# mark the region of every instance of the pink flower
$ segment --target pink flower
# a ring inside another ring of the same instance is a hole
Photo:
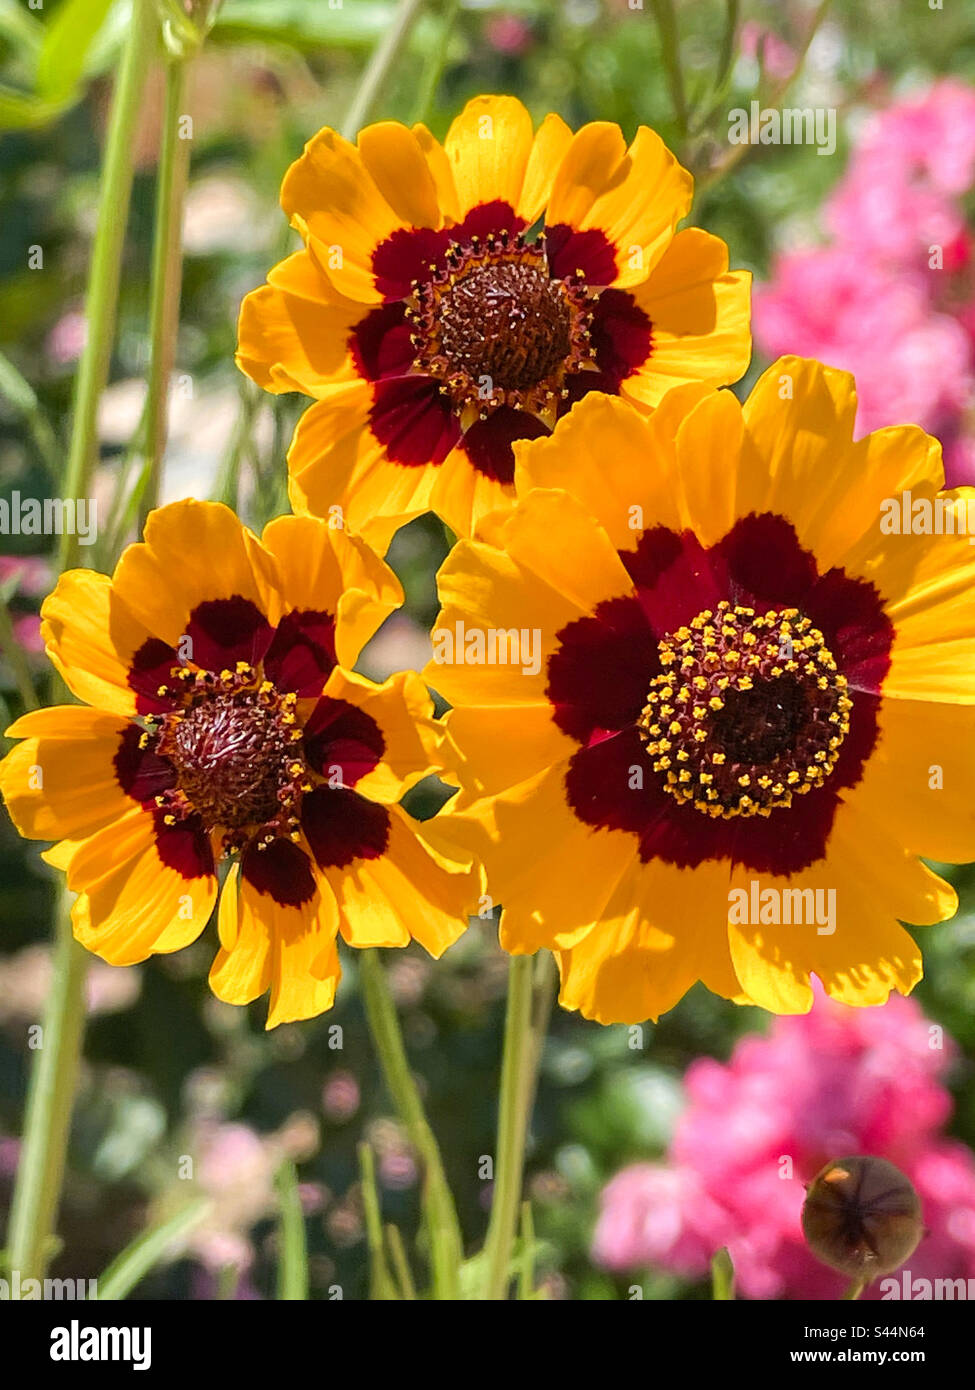
[[[15,639],[25,652],[32,654],[38,654],[44,651],[44,642],[41,636],[40,625],[40,618],[35,614],[23,614],[13,619],[13,630]]]
[[[856,374],[859,403],[858,430],[862,434],[896,423],[914,423],[935,434],[948,430],[975,392],[975,368],[971,343],[961,323],[931,307],[928,290],[918,273],[892,272],[839,245],[782,256],[775,262],[771,283],[755,288],[753,328],[762,351],[772,359],[785,352],[815,357]]]
[[[791,76],[796,66],[796,55],[792,48],[772,31],[755,21],[749,20],[742,25],[740,33],[740,50],[744,56],[757,59],[764,40],[764,60],[766,73],[773,78],[785,79]]]
[[[84,314],[76,309],[64,314],[53,327],[49,333],[46,346],[48,355],[54,363],[60,366],[67,366],[78,359],[85,346],[87,335],[87,326]]]
[[[859,428],[864,433],[893,423],[913,422],[939,437],[944,445],[947,486],[975,483],[971,410],[975,394],[975,243],[967,199],[975,185],[975,89],[957,80],[943,80],[872,115],[863,129],[845,174],[826,205],[826,223],[835,240],[828,247],[782,256],[774,266],[771,283],[756,290],[754,323],[757,344],[772,358],[784,351],[813,355],[856,373],[860,405]]]
[[[664,1164],[636,1164],[617,1175],[604,1190],[592,1249],[598,1262],[617,1271],[656,1266],[685,1277],[705,1278],[712,1255],[726,1244],[734,1261],[739,1290],[746,1298],[836,1298],[844,1281],[809,1254],[799,1225],[805,1185],[828,1159],[854,1153],[878,1154],[898,1164],[918,1187],[928,1233],[908,1263],[913,1278],[975,1278],[975,1158],[962,1144],[940,1137],[952,1107],[943,1080],[955,1048],[910,999],[894,997],[883,1007],[859,1011],[834,1004],[820,991],[810,1015],[775,1019],[768,1036],[743,1038],[727,1064],[701,1058],[688,1068],[685,1080],[688,1101]],[[865,1296],[880,1297],[878,1285]]]
[[[524,53],[531,45],[533,38],[531,26],[524,20],[513,14],[499,14],[490,17],[485,24],[485,36],[490,46],[498,52],[510,56],[518,56]]]
[[[834,234],[849,246],[861,246],[869,257],[900,265],[927,264],[930,246],[937,245],[946,250],[946,268],[964,235],[966,219],[961,199],[975,184],[975,90],[958,81],[945,80],[871,115],[858,141],[845,176],[827,205],[827,221]]]
[[[327,1118],[336,1123],[343,1123],[352,1118],[358,1110],[361,1102],[361,1096],[358,1081],[352,1073],[347,1071],[336,1071],[329,1076],[323,1088],[322,1097],[322,1108]]]
[[[37,597],[48,592],[51,586],[51,568],[49,562],[42,556],[0,556],[0,583],[4,583],[15,575],[17,580],[16,588],[18,592],[28,597]]]
[[[959,80],[945,79],[894,103],[886,109],[873,114],[858,141],[850,172],[854,177],[872,166],[886,178],[905,174],[916,183],[954,197],[964,195],[975,183],[975,90]]]
[[[601,1213],[593,1239],[593,1255],[598,1263],[609,1269],[622,1270],[638,1265],[657,1265],[693,1278],[706,1269],[713,1252],[735,1233],[728,1212],[710,1196],[700,1178],[690,1167],[671,1167],[655,1164],[636,1164],[617,1173],[603,1192]]]

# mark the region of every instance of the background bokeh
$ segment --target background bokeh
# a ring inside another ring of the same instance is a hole
[[[514,92],[538,117],[556,109],[574,126],[592,118],[655,126],[694,170],[700,188],[692,218],[730,243],[732,263],[756,272],[756,353],[740,394],[779,350],[801,351],[858,371],[864,428],[911,419],[941,436],[955,481],[975,480],[975,422],[975,19],[969,6],[910,0],[836,0],[823,15],[809,0],[746,0],[726,84],[714,91],[727,6],[717,0],[685,0],[677,6],[688,98],[705,119],[687,136],[676,123],[651,10],[620,0],[431,1],[372,114],[427,122],[440,137],[465,99],[480,92]],[[771,1020],[696,990],[643,1036],[554,1011],[527,1163],[545,1289],[552,1298],[707,1297],[701,1251],[727,1239],[759,1273],[743,1291],[754,1296],[833,1297],[837,1288],[795,1249],[796,1190],[841,1139],[891,1148],[896,1119],[927,1097],[929,1122],[905,1161],[925,1168],[936,1273],[975,1276],[975,872],[949,868],[963,903],[953,923],[923,930],[927,974],[912,1003],[814,1029],[778,1024],[765,1053],[740,1041],[767,1033]],[[317,1020],[264,1033],[264,1003],[242,1011],[212,999],[205,982],[215,940],[211,933],[190,949],[123,972],[95,963],[81,1091],[72,1136],[56,1274],[92,1277],[146,1224],[201,1190],[214,1195],[213,1216],[137,1292],[153,1298],[271,1297],[276,1229],[273,1171],[284,1154],[298,1161],[309,1235],[313,1297],[363,1297],[367,1279],[355,1146],[365,1136],[375,1145],[385,1216],[412,1234],[418,1218],[417,1169],[376,1071],[349,951],[335,1011]],[[286,508],[284,453],[303,400],[265,396],[233,367],[237,306],[291,241],[276,201],[282,172],[320,125],[341,122],[370,49],[390,23],[391,0],[227,0],[191,75],[192,167],[186,214],[183,304],[163,498],[219,496],[255,525]],[[0,85],[0,143],[0,495],[54,496],[84,324],[82,309],[106,110],[127,7],[115,4],[78,84],[54,115],[31,96],[26,6],[0,2]],[[477,1171],[493,1142],[506,970],[492,922],[477,923],[436,967],[418,948],[384,955],[469,1242],[482,1234],[489,1189]],[[32,1050],[29,1046],[48,982],[54,877],[2,816],[0,840],[0,1247]],[[100,416],[99,518],[103,531],[124,534],[128,520],[113,502],[132,480],[144,385],[152,199],[162,89],[153,86],[143,112],[116,350]],[[447,548],[440,524],[425,518],[402,531],[389,554],[408,599],[365,654],[369,675],[423,665],[436,604],[434,573]],[[749,104],[759,88],[765,102],[836,109],[838,143],[830,157],[809,146],[735,147],[728,142],[728,110]],[[46,538],[0,536],[0,581],[38,685],[47,675],[35,614],[48,585]],[[796,1159],[780,1216],[755,1197],[782,1154]],[[3,725],[21,709],[9,666],[0,662]],[[945,264],[932,271],[927,249],[942,244]],[[790,88],[813,19],[821,22]],[[28,247],[42,247],[43,267],[28,268]],[[36,409],[8,362],[36,393]]]

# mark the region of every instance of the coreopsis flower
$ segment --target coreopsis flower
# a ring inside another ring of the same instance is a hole
[[[439,574],[442,604],[427,678],[455,707],[448,720],[461,756],[459,812],[485,861],[489,894],[502,905],[502,943],[515,954],[548,947],[560,954],[563,1004],[603,1022],[635,1022],[669,1010],[698,979],[722,996],[788,1014],[810,1008],[814,973],[831,996],[852,1004],[877,1004],[892,990],[908,993],[922,973],[919,950],[899,921],[928,925],[953,915],[957,895],[919,857],[965,861],[975,856],[971,787],[975,746],[975,550],[965,534],[930,534],[936,515],[945,530],[965,530],[966,498],[944,494],[939,444],[915,427],[888,428],[854,443],[855,389],[852,377],[816,363],[785,357],[762,376],[744,408],[730,392],[680,387],[648,418],[605,396],[584,401],[550,438],[519,447],[516,509],[484,523],[481,538],[458,543]],[[902,533],[903,502],[912,516],[926,510],[928,534]]]
[[[45,854],[78,895],[72,914],[76,938],[111,964],[129,964],[186,946],[201,934],[219,897],[219,949],[209,979],[215,995],[231,1003],[246,1004],[270,989],[269,1025],[313,1016],[331,1007],[340,972],[337,936],[353,946],[404,945],[413,937],[437,956],[463,931],[470,892],[470,869],[430,846],[426,832],[396,805],[408,788],[442,764],[443,732],[419,676],[405,672],[377,686],[351,671],[361,648],[403,597],[394,575],[364,543],[312,518],[281,517],[267,525],[260,541],[224,506],[188,500],[152,513],[143,540],[125,550],[111,578],[82,569],[65,574],[41,609],[47,653],[74,694],[86,703],[29,712],[6,732],[22,740],[0,765],[0,788],[17,829],[30,838],[61,841]]]
[[[278,265],[242,305],[237,362],[269,392],[299,391],[316,398],[299,423],[289,456],[292,506],[324,517],[340,506],[351,529],[385,542],[402,522],[432,508],[459,534],[469,535],[478,518],[511,500],[515,441],[545,436],[574,403],[593,391],[623,396],[651,408],[669,387],[688,381],[733,382],[746,368],[750,354],[748,273],[729,272],[726,244],[700,229],[674,230],[691,205],[692,179],[653,131],[642,126],[628,149],[618,126],[596,121],[573,133],[557,115],[549,115],[535,133],[527,110],[514,98],[484,96],[469,102],[440,145],[425,127],[384,122],[362,129],[354,146],[326,127],[313,138],[285,176],[280,201],[305,246]]]

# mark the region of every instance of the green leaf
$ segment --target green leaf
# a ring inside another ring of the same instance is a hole
[[[46,28],[37,66],[37,88],[39,96],[51,100],[67,100],[78,87],[85,72],[90,49],[115,0],[64,0]]]
[[[352,0],[335,10],[324,0],[311,4],[306,0],[226,0],[218,14],[214,26],[214,35],[233,39],[274,40],[302,48],[321,47],[370,47],[388,29],[396,5],[378,0]]]
[[[208,1199],[199,1198],[171,1217],[146,1230],[118,1255],[98,1280],[98,1301],[118,1301],[124,1299],[166,1254],[172,1245],[196,1226],[208,1212],[210,1205]]]
[[[27,9],[22,0],[0,0],[0,38],[9,42],[20,55],[36,58],[42,45],[44,33],[43,26],[33,13]]]
[[[35,128],[48,124],[59,116],[65,110],[66,102],[58,100],[50,100],[17,91],[5,86],[0,86],[0,129],[10,130]]]
[[[0,352],[0,396],[4,397],[19,412],[24,415],[32,414],[38,407],[38,400],[33,388],[9,359]]]
[[[306,1301],[308,1297],[308,1268],[305,1220],[300,1198],[296,1168],[291,1160],[285,1160],[277,1170],[276,1181],[280,1212],[278,1260],[277,1298],[284,1301]]]

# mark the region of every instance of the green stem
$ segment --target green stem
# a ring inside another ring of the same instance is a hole
[[[681,134],[686,136],[688,129],[688,110],[680,54],[679,33],[673,0],[653,0],[654,16],[661,39],[662,55],[676,120]]]
[[[441,16],[441,29],[438,42],[430,49],[419,85],[418,94],[413,110],[412,124],[426,122],[446,65],[450,44],[458,14],[459,0],[444,0]]]
[[[533,1061],[539,1051],[533,1039],[532,1024],[534,960],[529,956],[513,956],[509,964],[509,978],[500,1091],[498,1133],[495,1160],[495,1179],[489,1225],[485,1245],[486,1276],[484,1298],[493,1302],[507,1297],[510,1262],[519,1210],[530,1104],[534,1092]]]
[[[396,1225],[388,1224],[384,1227],[392,1265],[398,1283],[400,1298],[405,1301],[415,1301],[417,1296],[401,1233]]]
[[[151,351],[146,414],[147,476],[140,509],[140,530],[149,512],[158,502],[163,457],[166,446],[170,382],[175,357],[182,275],[182,220],[189,165],[190,140],[179,138],[189,61],[172,57],[166,67],[165,110],[157,178],[150,300],[150,337]]]
[[[854,1277],[843,1296],[843,1300],[858,1301],[866,1286],[867,1280]]]
[[[289,1158],[280,1164],[275,1180],[279,1206],[279,1226],[277,1288],[277,1300],[282,1301],[308,1301],[308,1272],[307,1241],[304,1212],[302,1208],[295,1165]]]
[[[370,1145],[364,1142],[357,1145],[361,1177],[361,1193],[369,1259],[370,1281],[369,1301],[388,1301],[396,1299],[395,1285],[386,1260],[380,1204],[376,1182],[374,1158]]]
[[[401,0],[389,28],[374,49],[341,128],[341,132],[346,139],[354,140],[367,120],[377,98],[387,80],[401,49],[427,0]]]
[[[520,1231],[521,1241],[521,1258],[518,1282],[518,1297],[520,1301],[531,1300],[534,1296],[534,1280],[535,1276],[534,1257],[534,1227],[531,1203],[527,1200],[522,1202]]]
[[[107,380],[115,328],[121,261],[133,176],[136,143],[134,133],[142,105],[144,84],[157,36],[157,19],[153,0],[134,0],[130,27],[112,107],[100,191],[98,219],[93,248],[85,310],[87,340],[79,366],[74,403],[72,433],[64,484],[65,496],[75,498],[87,495],[97,459],[97,413],[99,400]],[[78,538],[65,532],[60,541],[59,568],[66,569],[78,562]]]
[[[70,916],[70,895],[65,891],[60,898],[51,990],[46,1003],[40,1049],[31,1072],[24,1125],[24,1136],[12,1202],[8,1245],[10,1269],[19,1271],[22,1279],[44,1277],[58,1210],[85,1016],[86,950],[74,940]]]
[[[30,1075],[23,1140],[11,1208],[9,1249],[11,1269],[19,1269],[22,1278],[44,1278],[57,1216],[84,1025],[87,952],[74,941],[70,916],[71,895],[64,889],[58,908],[52,984],[44,1010],[42,1048]],[[135,145],[133,133],[142,102],[145,78],[156,39],[156,12],[151,0],[134,0],[129,32],[111,112],[86,303],[87,342],[79,366],[64,492],[70,498],[88,494],[97,456],[97,407],[107,376],[115,326],[121,258],[133,177]],[[77,536],[62,535],[58,566],[63,569],[79,561]]]
[[[714,1256],[711,1263],[712,1285],[712,1301],[733,1301],[735,1297],[735,1277],[733,1264],[727,1247],[722,1247]]]
[[[387,1086],[410,1139],[424,1166],[424,1210],[429,1236],[434,1296],[443,1301],[458,1297],[458,1274],[462,1253],[462,1239],[454,1201],[448,1185],[438,1145],[426,1117],[418,1088],[410,1069],[394,1005],[378,951],[368,948],[359,954],[363,998],[370,1029]]]

